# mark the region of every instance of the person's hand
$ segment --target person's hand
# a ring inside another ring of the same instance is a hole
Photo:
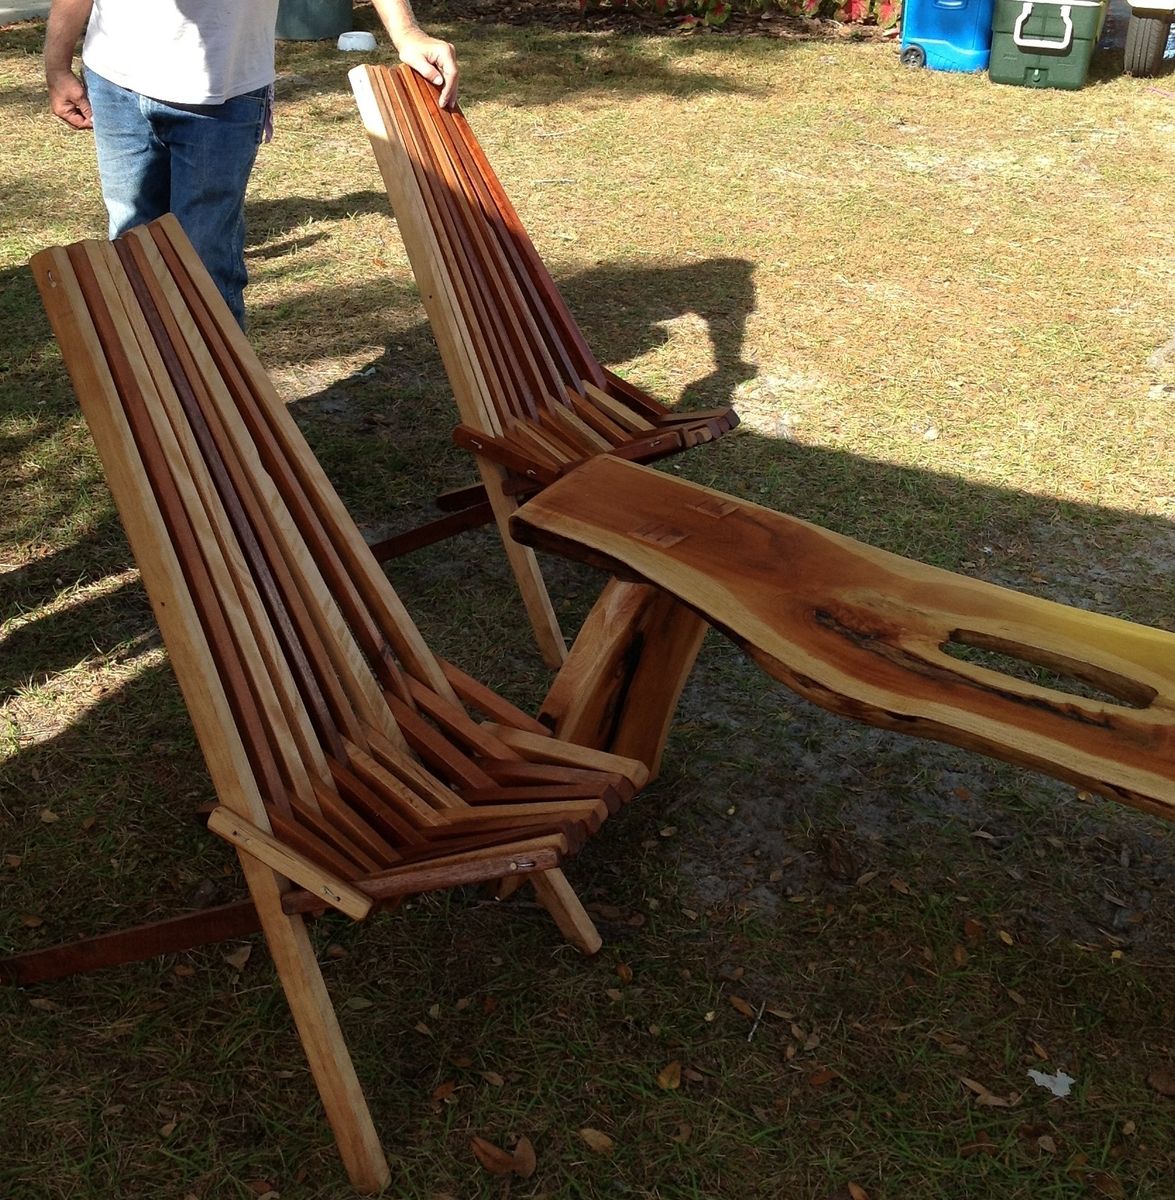
[[[53,115],[71,127],[78,130],[92,129],[92,112],[85,85],[71,70],[54,73],[47,78],[50,108]]]
[[[397,47],[400,59],[423,77],[442,89],[437,102],[443,108],[452,108],[456,106],[459,73],[455,49],[451,44],[423,33],[419,32],[402,36]]]

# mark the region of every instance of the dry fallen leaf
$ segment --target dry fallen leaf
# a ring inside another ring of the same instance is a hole
[[[959,967],[965,966],[969,958],[969,953],[963,944],[958,943],[953,947],[952,954],[952,959],[955,965]]]
[[[599,1130],[589,1127],[583,1127],[578,1132],[580,1137],[590,1149],[598,1153],[610,1153],[615,1145],[613,1139]]]
[[[61,1010],[61,1006],[56,1002],[46,997],[34,997],[29,1000],[30,1006],[37,1010],[47,1012],[57,1012]]]
[[[999,1154],[999,1147],[984,1130],[979,1130],[974,1142],[959,1147],[958,1152],[960,1157],[966,1159],[980,1154],[984,1154],[993,1156]]]
[[[1099,1172],[1089,1176],[1088,1182],[1091,1188],[1102,1195],[1113,1198],[1113,1200],[1125,1200],[1126,1192],[1122,1184],[1115,1177],[1103,1172]]]
[[[656,1080],[658,1086],[664,1090],[674,1090],[680,1088],[682,1077],[682,1064],[675,1060],[666,1065],[657,1075]]]
[[[742,1015],[748,1018],[753,1018],[755,1014],[753,1007],[744,999],[737,995],[731,995],[728,999],[732,1007]]]
[[[1002,1097],[992,1092],[983,1084],[975,1080],[965,1077],[960,1077],[960,1082],[977,1096],[976,1103],[982,1106],[999,1107],[1012,1107],[1019,1102],[1020,1097],[1017,1095],[1007,1098]]]
[[[869,1196],[865,1189],[854,1182],[849,1182],[846,1187],[851,1200],[869,1200]]]
[[[811,1073],[808,1077],[808,1082],[811,1087],[823,1087],[836,1077],[836,1072],[827,1068],[822,1068]]]
[[[1014,944],[1015,940],[1011,933],[1002,929],[998,931],[998,936],[1000,941],[1009,946]]]
[[[250,957],[252,952],[252,945],[244,945],[239,947],[235,950],[223,956],[225,962],[239,971],[243,969]]]
[[[493,1087],[501,1087],[505,1085],[505,1080],[503,1076],[497,1072],[493,1071],[483,1071],[480,1076]]]
[[[1168,1069],[1158,1069],[1147,1075],[1147,1082],[1150,1087],[1161,1095],[1168,1097],[1175,1097],[1175,1071]]]
[[[692,1134],[692,1125],[688,1122],[680,1122],[677,1131],[670,1140],[678,1144],[683,1144],[687,1143]]]
[[[25,914],[21,919],[22,926],[32,929],[41,927],[44,923],[44,918],[38,915],[32,914]]]
[[[57,813],[50,809],[46,808],[40,810],[39,816],[40,822],[48,824],[56,822],[61,818]]]
[[[616,967],[616,974],[622,983],[627,984],[632,983],[634,976],[633,968],[627,963],[619,963]]]
[[[475,1156],[483,1167],[490,1173],[497,1176],[503,1176],[510,1175],[514,1169],[514,1156],[485,1139],[475,1135],[471,1140],[470,1145]]]
[[[530,1178],[535,1172],[537,1165],[536,1153],[530,1139],[524,1135],[520,1137],[513,1151],[513,1169],[516,1174],[525,1179]]]
[[[447,1100],[452,1097],[456,1089],[456,1083],[451,1080],[447,1080],[438,1085],[434,1090],[432,1094],[432,1100],[435,1102],[441,1102]]]

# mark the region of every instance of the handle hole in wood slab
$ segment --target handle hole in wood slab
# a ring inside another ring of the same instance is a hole
[[[954,630],[939,649],[952,657],[1045,688],[1106,704],[1113,704],[1144,710],[1154,701],[1158,693],[1147,685],[1088,663],[1042,649],[968,630]]]

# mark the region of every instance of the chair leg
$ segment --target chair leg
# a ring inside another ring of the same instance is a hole
[[[517,499],[505,493],[503,486],[506,472],[500,466],[479,458],[477,462],[510,566],[516,579],[541,654],[547,666],[554,670],[560,667],[567,655],[565,642],[534,552],[514,541],[509,532],[509,519],[519,506]]]
[[[258,915],[328,1119],[334,1133],[347,1174],[356,1190],[363,1194],[376,1194],[390,1182],[390,1172],[302,918],[282,912],[281,894],[276,873],[244,853],[240,859]]]
[[[585,955],[593,955],[602,947],[602,940],[594,925],[561,869],[554,869],[532,875],[531,880],[539,900],[551,915],[560,931],[568,941]]]
[[[692,669],[708,625],[702,618],[667,593],[650,586],[613,579],[608,582],[579,631],[568,658],[545,699],[539,717],[560,739],[642,761],[655,779],[681,691]]]

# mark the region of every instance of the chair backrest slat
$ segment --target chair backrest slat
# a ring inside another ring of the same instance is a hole
[[[464,801],[443,781],[482,783],[482,774],[442,732],[466,719],[458,697],[373,558],[172,217],[162,219],[113,244],[95,241],[44,254],[34,264],[57,335],[70,343],[71,370],[112,481],[125,523],[170,647],[180,638],[176,667],[223,804],[340,880],[353,880],[415,857]],[[410,741],[433,744],[439,776],[414,759]],[[418,696],[446,717],[439,730],[419,708]],[[396,711],[413,725],[412,739],[405,738]],[[489,821],[478,834],[502,837]],[[186,614],[181,632],[173,624],[176,611]]]

